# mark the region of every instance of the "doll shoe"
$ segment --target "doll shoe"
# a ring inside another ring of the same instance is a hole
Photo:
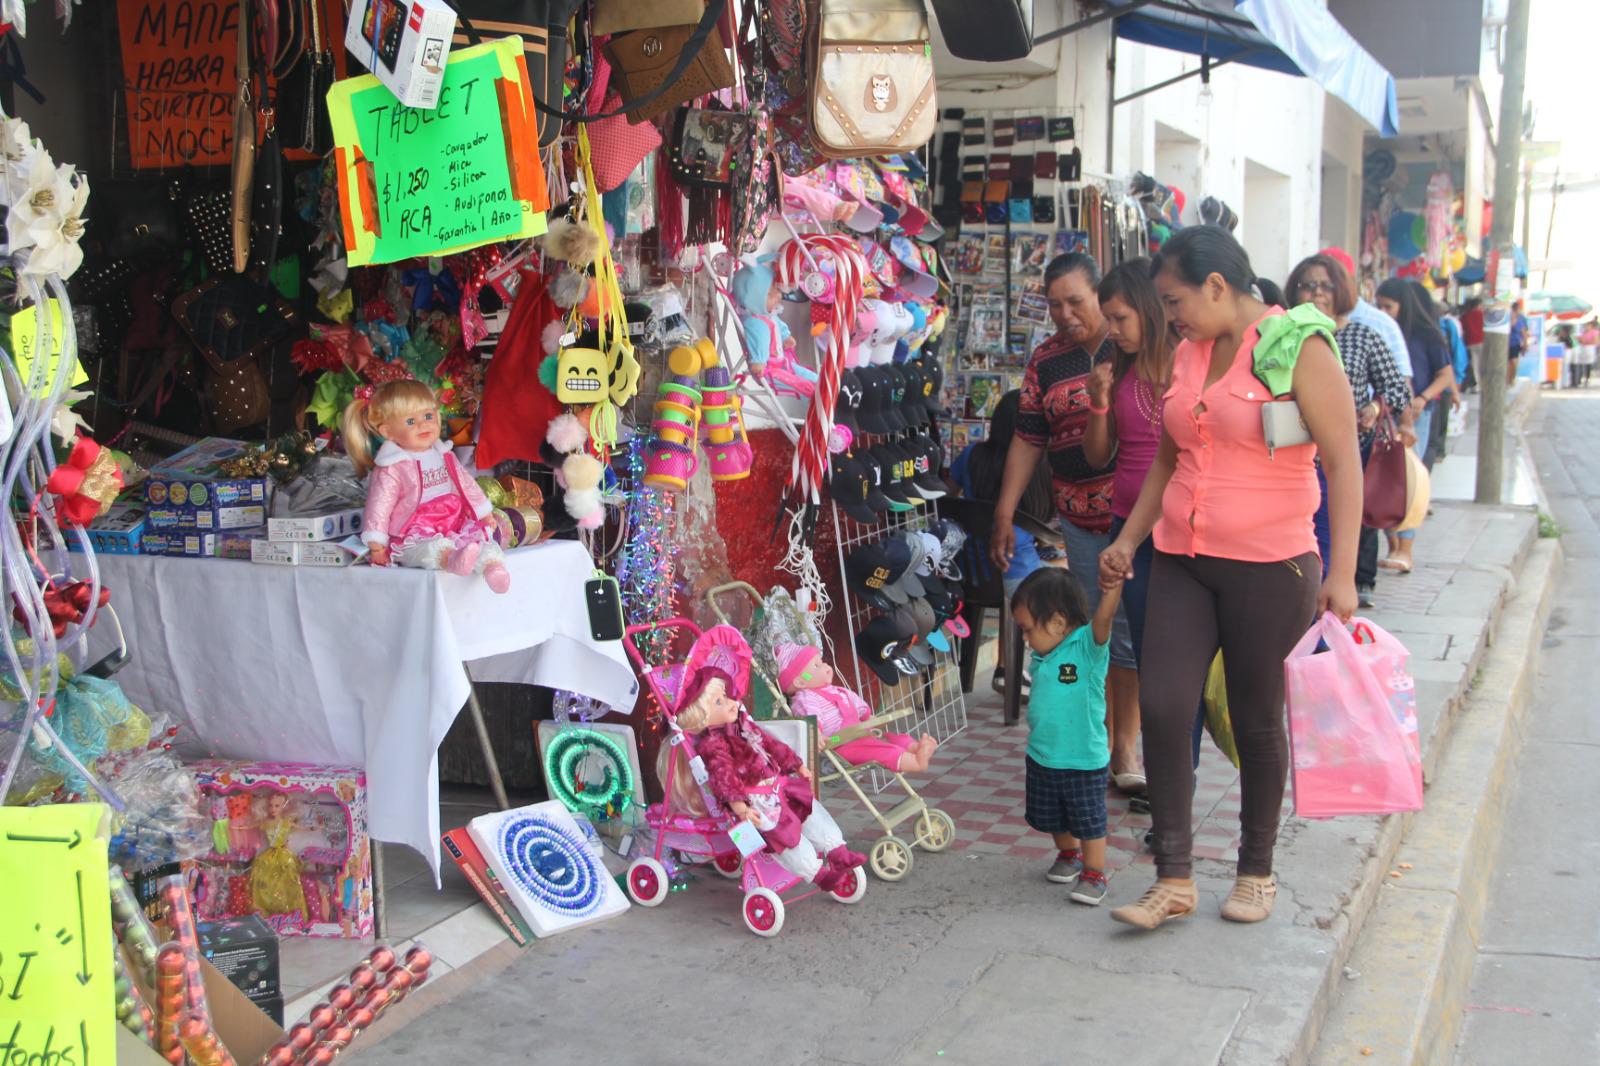
[[[446,560],[445,569],[454,574],[462,576],[471,574],[476,566],[479,558],[480,548],[478,544],[472,543],[456,549],[450,552]]]
[[[675,491],[684,491],[699,466],[694,452],[688,447],[654,440],[647,452],[645,463],[646,471],[642,482],[655,487]]]
[[[824,863],[811,881],[822,891],[831,893],[837,888],[847,869],[839,867],[831,863]]]
[[[843,869],[853,869],[863,866],[867,861],[866,856],[851,850],[845,845],[841,845],[829,851],[826,857],[828,863]]]
[[[502,563],[494,562],[485,567],[483,574],[484,579],[492,591],[498,594],[504,594],[509,591],[511,584],[510,573]]]

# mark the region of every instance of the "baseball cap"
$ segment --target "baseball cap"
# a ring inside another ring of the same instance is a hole
[[[912,505],[912,499],[908,487],[902,483],[900,465],[902,460],[892,454],[886,445],[880,444],[864,450],[879,467],[878,485],[890,502],[892,508],[894,504]]]
[[[892,365],[886,365],[878,368],[878,372],[887,384],[886,393],[886,402],[883,412],[886,423],[896,432],[906,429],[909,425],[903,411],[903,407],[907,386],[905,375],[901,369]]]
[[[940,540],[941,546],[938,569],[941,576],[956,581],[962,580],[959,559],[966,540],[966,533],[962,528],[948,519],[939,519],[930,526],[930,532]]]
[[[858,449],[853,455],[868,475],[876,493],[869,497],[873,506],[881,511],[889,511],[902,512],[911,510],[912,506],[907,500],[895,500],[885,491],[887,487],[894,483],[893,476],[885,467],[882,459],[869,449]]]
[[[905,571],[896,578],[896,584],[912,598],[924,596],[924,588],[916,572],[924,561],[926,549],[919,536],[913,531],[905,531],[895,537],[906,546],[909,556]]]
[[[856,377],[862,387],[862,399],[857,415],[858,426],[863,432],[882,435],[892,431],[892,427],[885,414],[889,396],[889,386],[887,380],[882,374],[882,368],[865,366],[856,369]]]
[[[915,598],[894,612],[897,617],[902,617],[912,625],[915,635],[907,650],[911,656],[920,666],[930,666],[934,661],[934,653],[925,639],[940,626],[936,616],[931,606],[922,598]]]
[[[855,637],[855,645],[861,663],[865,665],[886,685],[895,686],[905,677],[917,673],[917,665],[909,653],[909,645],[915,634],[915,628],[909,617],[902,617],[897,613],[875,619],[866,625]]]
[[[874,509],[870,501],[875,488],[870,482],[868,475],[859,462],[849,455],[835,455],[831,459],[829,489],[830,495],[835,504],[854,521],[865,523],[876,523],[880,513]]]
[[[938,472],[940,461],[940,448],[930,435],[921,432],[906,444],[914,462],[914,474],[913,483],[925,499],[938,499],[948,494],[946,487]]]
[[[846,368],[840,375],[839,389],[834,412],[834,422],[855,431],[859,429],[858,416],[863,398],[863,388],[855,370]]]
[[[922,427],[927,425],[930,417],[925,405],[923,392],[925,381],[924,371],[921,365],[914,361],[898,364],[897,369],[905,377],[906,385],[900,410],[902,419],[907,423],[908,427]]]
[[[924,369],[923,398],[928,412],[938,414],[942,409],[942,391],[945,374],[942,365],[934,358],[927,356],[922,361]]]
[[[875,607],[888,611],[909,601],[909,592],[898,583],[911,564],[911,549],[902,541],[893,538],[857,547],[845,558],[845,570],[851,589]]]

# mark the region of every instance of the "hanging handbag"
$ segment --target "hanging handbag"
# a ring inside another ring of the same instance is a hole
[[[1400,438],[1391,413],[1383,399],[1379,398],[1380,412],[1376,434],[1363,473],[1363,525],[1374,529],[1391,529],[1397,527],[1407,515],[1407,447]]]
[[[704,0],[595,0],[591,20],[591,33],[597,36],[678,25],[692,25],[697,22],[704,10]]]
[[[1033,49],[1034,0],[997,0],[985,3],[975,3],[970,0],[931,0],[946,47],[955,58],[984,62],[1005,62],[1026,58]]]
[[[276,123],[283,148],[301,150],[320,156],[333,148],[331,128],[325,100],[335,78],[334,58],[328,47],[321,21],[320,0],[300,0],[304,5],[309,37],[296,62],[285,74],[277,79]]]
[[[233,148],[231,175],[232,194],[231,231],[233,245],[231,259],[232,271],[242,274],[248,267],[251,230],[251,211],[254,195],[253,175],[256,145],[256,116],[251,81],[249,56],[252,25],[248,0],[239,0],[239,18]]]
[[[730,110],[712,100],[704,107],[683,106],[678,109],[667,154],[673,179],[681,186],[726,191],[731,188],[734,159],[740,145],[751,136],[750,116]]]
[[[923,0],[821,0],[812,30],[810,123],[816,148],[830,158],[854,158],[895,154],[920,148],[932,138],[938,119],[929,27]]]
[[[582,0],[455,0],[460,17],[459,30],[453,37],[453,48],[514,35],[521,38],[535,104],[539,147],[550,147],[558,139],[562,122],[565,72],[570,52],[569,25]]]
[[[663,137],[653,123],[631,123],[622,113],[610,118],[604,118],[587,124],[591,150],[591,161],[599,191],[608,192],[621,187],[644,159],[661,146]],[[590,99],[605,99],[605,108],[615,108],[622,98],[610,88],[611,68],[603,56],[597,56]]]
[[[223,276],[211,278],[180,296],[173,304],[173,315],[214,370],[222,371],[238,361],[255,358],[268,352],[276,341],[289,335],[300,323],[300,314],[273,289],[248,275]]]
[[[631,121],[642,122],[667,112],[676,106],[735,84],[735,75],[719,29],[714,23],[696,51],[690,51],[694,38],[699,35],[697,26],[682,25],[630,32],[613,37],[605,46],[605,54],[611,63]],[[686,57],[691,61],[677,74]]]

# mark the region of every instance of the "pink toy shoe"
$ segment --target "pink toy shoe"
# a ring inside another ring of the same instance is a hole
[[[485,581],[493,592],[500,594],[504,594],[508,592],[511,585],[510,573],[502,563],[495,562],[487,565],[484,570],[483,575]]]
[[[845,845],[840,845],[829,852],[826,857],[828,865],[838,868],[841,872],[863,866],[867,861],[866,856],[851,850]]]
[[[835,891],[846,872],[846,868],[838,866],[830,862],[823,864],[813,879],[813,883],[824,892],[831,892]]]
[[[647,452],[645,461],[646,471],[642,481],[647,485],[674,491],[684,491],[697,469],[698,461],[692,450],[683,445],[653,440]]]
[[[456,549],[450,552],[446,560],[445,567],[451,573],[463,576],[471,574],[476,566],[480,552],[480,545],[473,543]]]

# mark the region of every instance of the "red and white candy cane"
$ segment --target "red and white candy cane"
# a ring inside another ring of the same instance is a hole
[[[833,425],[833,415],[852,326],[862,297],[866,264],[856,241],[852,237],[830,234],[799,234],[783,246],[778,262],[778,282],[784,288],[797,288],[826,261],[834,268],[833,301],[828,318],[829,334],[827,349],[818,353],[818,382],[796,449],[789,487],[813,503],[820,503],[820,491],[828,470],[828,444]]]

